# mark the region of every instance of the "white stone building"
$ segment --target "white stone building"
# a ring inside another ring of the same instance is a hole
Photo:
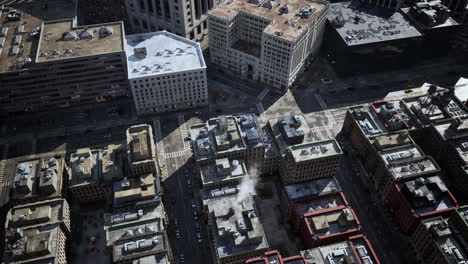
[[[208,97],[206,73],[206,65],[199,44],[170,33],[164,32],[147,33],[127,36],[126,47],[128,74],[129,81],[136,109],[139,115],[177,110],[191,108],[206,105],[208,102]]]
[[[210,12],[208,17],[209,43],[212,63],[238,73],[243,77],[259,81],[278,88],[286,89],[290,87],[296,79],[304,70],[307,63],[318,51],[321,45],[326,21],[326,17],[329,7],[329,2],[320,0],[231,0],[225,2]]]

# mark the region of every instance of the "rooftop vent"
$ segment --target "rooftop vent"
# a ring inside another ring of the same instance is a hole
[[[134,54],[136,58],[142,59],[146,57],[147,55],[147,51],[146,47],[141,47],[143,48],[135,48],[134,50]]]
[[[270,9],[271,9],[276,6],[276,5],[275,1],[269,0],[262,4],[262,8],[263,7]]]
[[[62,35],[62,39],[65,41],[71,41],[79,39],[77,33],[75,32],[64,32]]]
[[[80,39],[88,39],[88,40],[93,38],[94,32],[90,30],[83,30],[79,35]]]
[[[286,4],[284,4],[284,5],[280,7],[279,11],[281,12],[279,13],[289,13],[292,9],[292,7],[290,5]]]
[[[8,32],[8,28],[7,27],[3,27],[1,31],[0,30],[0,35],[1,37],[5,37],[6,36]]]
[[[296,15],[302,18],[307,18],[311,16],[314,12],[316,10],[308,5],[304,5],[306,6],[301,7],[297,13]]]
[[[109,36],[113,34],[113,28],[111,27],[106,27],[102,26],[99,30],[99,34],[100,38],[105,38],[103,37]]]
[[[276,30],[274,34],[278,36],[282,36],[284,32],[281,30],[277,30],[277,32]]]

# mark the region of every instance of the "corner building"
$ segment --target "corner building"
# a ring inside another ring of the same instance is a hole
[[[209,34],[210,38],[209,43],[212,63],[240,74],[244,78],[256,80],[271,86],[285,90],[289,88],[297,78],[304,70],[307,63],[319,50],[323,35],[329,3],[325,1],[313,1],[309,0],[295,1],[288,0],[272,1],[250,0],[234,0],[228,1],[214,9],[208,16]]]

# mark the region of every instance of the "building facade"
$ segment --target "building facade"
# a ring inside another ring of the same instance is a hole
[[[134,35],[130,35],[126,37],[126,48],[129,83],[133,96],[133,100],[138,114],[146,114],[171,111],[191,108],[203,106],[208,104],[208,95],[206,73],[206,67],[200,47],[197,43],[167,32],[157,32]]]
[[[210,40],[209,41],[211,59],[212,63],[236,73],[243,78],[256,80],[271,86],[285,90],[289,88],[304,70],[308,62],[315,57],[321,45],[329,3],[324,1],[253,1],[234,0],[223,3],[208,14],[208,19]]]
[[[202,47],[206,47],[208,29],[207,24],[207,16],[209,11],[225,0],[190,0],[186,1],[152,0],[125,0],[125,3],[131,29],[131,31],[135,33],[160,31],[165,30],[193,41],[202,42]]]
[[[122,22],[111,23],[89,26],[77,26],[75,19],[59,20],[44,22],[33,16],[23,16],[19,13],[20,20],[9,23],[4,37],[0,37],[3,47],[0,56],[0,108],[6,112],[31,111],[70,106],[93,102],[97,102],[128,95],[128,86],[124,45],[125,41]],[[1,15],[1,20],[6,20],[7,13]],[[21,31],[17,34],[13,33],[17,27]],[[32,42],[26,40],[30,34]]]
[[[146,124],[132,126],[126,130],[126,137],[128,160],[130,164],[131,170],[134,176],[147,174],[154,173],[158,173],[157,165],[156,150],[155,143],[153,138],[153,134],[152,127]]]

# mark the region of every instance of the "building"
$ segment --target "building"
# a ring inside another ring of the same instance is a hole
[[[167,223],[164,209],[161,204],[155,207],[148,207],[141,209],[134,209],[111,214],[104,215],[106,238],[106,244],[112,253],[112,263],[123,263],[128,264],[138,263],[137,261],[143,259],[161,261],[154,263],[161,264],[172,263],[172,251],[168,239],[166,228]]]
[[[239,264],[243,263],[248,259],[261,255],[269,250],[269,245],[265,235],[261,221],[256,208],[253,194],[248,192],[239,193],[239,186],[232,186],[219,189],[212,189],[206,190],[202,193],[204,208],[208,222],[210,246],[212,251],[213,263],[222,264]]]
[[[301,183],[292,184],[288,185],[284,185],[281,191],[281,205],[284,216],[292,222],[294,218],[297,206],[318,200],[325,199],[328,197],[332,197],[341,196],[342,192],[341,188],[338,183],[334,177],[329,177],[327,178],[322,178],[309,181]]]
[[[124,165],[126,162],[126,153],[124,148],[124,144],[110,144],[104,149],[95,149],[85,148],[79,149],[70,156],[69,179],[69,190],[74,200],[83,203],[102,201],[111,202],[113,193],[112,190],[112,182],[123,178],[124,172]]]
[[[303,256],[300,255],[283,258],[281,254],[277,250],[273,250],[273,251],[266,252],[263,257],[259,257],[250,259],[245,262],[247,264],[299,264],[303,264],[307,263]]]
[[[432,176],[423,178],[423,177],[394,184],[393,188],[389,192],[385,200],[388,206],[393,212],[402,232],[406,234],[411,234],[416,228],[421,220],[436,216],[449,216],[452,212],[452,210],[458,207],[457,201],[450,192],[442,180],[439,176]]]
[[[127,146],[128,160],[130,164],[131,170],[134,176],[154,173],[158,172],[156,160],[156,150],[153,135],[152,126],[145,124],[132,126],[127,129],[126,135],[127,141]]]
[[[342,242],[301,251],[301,255],[306,259],[306,263],[326,264],[339,263],[356,263],[377,264],[381,264],[367,238],[362,235],[357,235],[349,238],[349,240]]]
[[[125,177],[123,180],[113,183],[113,190],[114,196],[113,203],[114,209],[119,211],[124,210],[138,208],[152,207],[161,204],[162,188],[161,189],[159,178],[152,174],[147,174],[129,178]]]
[[[468,241],[468,205],[464,205],[454,210],[452,214],[448,220],[450,225],[454,227],[460,234],[464,241]]]
[[[96,2],[92,0],[82,0],[78,2],[78,8],[80,15],[78,16],[80,20],[78,24],[91,25],[111,22],[118,21],[123,21],[126,31],[129,29],[128,17],[126,11],[125,5],[123,1],[107,0]]]
[[[288,184],[302,182],[316,178],[331,177],[335,176],[337,167],[342,154],[342,150],[335,140],[332,139],[320,141],[314,138],[305,118],[302,114],[274,119],[268,121],[268,130],[279,153],[279,165],[278,169],[281,179],[284,184]]]
[[[17,158],[18,159],[11,160],[11,167],[7,165],[8,170],[4,172],[11,176],[10,194],[8,198],[12,206],[13,205],[26,204],[49,199],[65,197],[65,187],[64,182],[67,177],[67,172],[64,158],[59,154],[45,153],[43,154],[35,155]]]
[[[360,223],[355,214],[352,208],[343,205],[335,207],[331,206],[325,209],[321,209],[307,213],[303,216],[303,220],[299,229],[299,234],[302,236],[303,242],[306,248],[310,248],[324,245],[346,240],[350,237],[359,233],[361,229]]]
[[[60,199],[55,199],[47,201],[29,204],[15,207],[11,209],[7,216],[7,222],[5,226],[7,230],[5,237],[5,248],[2,263],[50,263],[67,264],[68,239],[70,234],[70,223],[69,208],[66,200]]]
[[[330,4],[330,10],[327,17],[328,21],[325,36],[325,40],[327,44],[324,48],[327,52],[329,61],[333,62],[334,67],[340,75],[352,75],[358,73],[365,73],[380,70],[384,70],[400,68],[405,65],[410,65],[411,63],[419,53],[418,49],[421,44],[423,34],[413,25],[411,20],[400,13],[388,8],[380,7],[356,1],[344,1]]]
[[[248,161],[246,164],[247,169],[254,167],[259,170],[263,162],[266,145],[264,141],[263,132],[260,128],[256,117],[253,113],[237,116],[221,116],[208,120],[206,123],[196,124],[189,127],[193,153],[198,168],[217,159],[224,158],[234,159]]]
[[[128,95],[128,85],[124,45],[125,41],[123,24],[119,22],[88,26],[77,26],[76,19],[67,19],[48,21],[42,21],[42,17],[49,19],[47,15],[49,12],[58,13],[62,16],[68,17],[70,11],[75,11],[73,1],[54,1],[48,13],[43,11],[40,6],[45,6],[37,4],[38,12],[31,15],[24,15],[21,11],[14,9],[7,12],[2,11],[0,18],[3,25],[2,31],[4,36],[0,38],[0,43],[2,47],[0,55],[0,109],[7,112],[32,111],[76,105],[85,103],[98,102],[117,97]]]
[[[133,100],[138,114],[146,114],[171,111],[191,108],[203,106],[208,104],[208,95],[206,73],[206,65],[199,44],[197,43],[167,32],[155,32],[150,33],[127,36],[125,49],[127,57],[128,79],[133,96]]]
[[[285,90],[289,88],[303,71],[308,63],[314,59],[321,45],[329,4],[325,1],[292,1],[288,0],[270,1],[256,1],[232,0],[223,3],[208,14],[210,55],[212,63],[236,73],[243,78],[256,80],[271,86]]]
[[[202,186],[205,189],[220,188],[228,186],[236,186],[241,183],[241,182],[244,177],[248,177],[246,166],[242,160],[230,160],[227,158],[216,159],[212,164],[203,165],[200,169],[200,175]]]
[[[152,32],[165,30],[191,40],[201,42],[203,48],[206,48],[208,28],[207,25],[207,16],[209,11],[225,0],[196,0],[180,1],[154,0],[142,1],[126,0],[125,4],[132,33],[133,32]]]
[[[456,228],[447,222],[447,220],[440,216],[421,221],[421,222],[415,232],[411,237],[412,246],[415,254],[421,262],[431,264],[451,264],[467,262],[468,260],[468,253],[466,250],[466,240],[459,236]]]

